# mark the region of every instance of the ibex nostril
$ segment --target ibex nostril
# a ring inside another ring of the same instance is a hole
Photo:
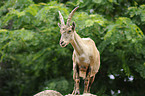
[[[61,41],[60,45],[61,43],[61,46],[64,42],[65,41]]]

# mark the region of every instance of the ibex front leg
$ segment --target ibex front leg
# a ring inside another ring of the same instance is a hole
[[[90,71],[85,79],[84,84],[84,93],[88,93],[89,84],[90,80]]]
[[[73,78],[75,82],[74,86],[74,90],[73,90],[72,94],[76,94],[74,95],[79,94],[80,94],[79,87],[80,80],[79,77],[78,65],[74,64],[73,73]]]

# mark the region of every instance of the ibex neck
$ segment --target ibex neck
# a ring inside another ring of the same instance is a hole
[[[74,35],[74,39],[71,44],[76,52],[78,53],[76,54],[82,54],[83,52],[83,47],[84,45],[81,37],[75,32]]]

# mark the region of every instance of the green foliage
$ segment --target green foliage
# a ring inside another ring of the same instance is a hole
[[[72,19],[76,24],[76,30],[78,34],[82,37],[88,37],[92,38],[95,42],[100,52],[101,56],[101,67],[97,75],[92,87],[91,92],[100,96],[106,96],[110,95],[114,96],[118,95],[129,96],[141,96],[145,94],[144,90],[145,82],[144,83],[145,75],[145,31],[144,24],[145,26],[144,10],[145,8],[144,1],[140,0],[133,1],[115,0],[61,0],[67,3],[59,3],[54,0],[47,0],[47,2],[42,0],[2,0],[0,9],[0,77],[0,92],[1,96],[31,96],[35,94],[40,91],[48,89],[60,91],[63,94],[67,94],[72,92],[73,88],[72,69],[72,53],[73,49],[70,44],[65,48],[61,48],[59,45],[60,34],[59,31],[60,30],[56,23],[60,22],[58,16],[58,11],[61,11],[65,21],[66,21],[69,14],[74,7],[79,5],[80,7],[74,15]],[[111,74],[114,76],[114,79],[109,78]],[[81,82],[80,86],[83,86],[83,82]],[[132,78],[133,80],[129,79]]]
[[[137,8],[138,7],[129,7],[128,10],[130,17],[133,17],[139,15],[141,19],[141,22],[145,22],[145,5],[141,5]]]
[[[122,67],[114,69],[111,71],[116,70],[120,71],[121,68],[123,68],[127,76],[130,76],[131,74],[129,66],[132,66],[131,63],[135,62],[134,60],[130,61],[131,58],[137,58],[140,54],[144,55],[143,50],[144,52],[144,46],[143,48],[142,43],[139,43],[140,39],[143,43],[143,37],[144,37],[143,33],[138,26],[133,23],[132,22],[129,18],[121,17],[119,17],[114,24],[109,24],[111,25],[107,26],[107,32],[104,37],[104,41],[100,44],[99,49],[100,47],[100,52],[103,53],[104,49],[105,51],[107,46],[109,50],[108,50],[112,55],[117,56],[121,64],[118,63],[118,65],[122,65]],[[142,58],[141,60],[138,60],[142,63],[141,66],[143,63]],[[109,56],[108,60],[109,62],[109,58],[110,58]],[[132,56],[132,57],[130,56],[131,54]],[[116,67],[118,67],[117,65]],[[134,55],[136,56],[133,56]],[[144,76],[143,77],[144,79]]]
[[[138,25],[144,32],[145,34],[145,28],[144,30],[145,22],[145,5],[144,4],[142,5],[138,6],[140,7],[134,6],[132,6],[128,8],[127,15],[128,13],[131,19],[132,17],[132,21]]]
[[[70,92],[74,89],[70,88],[70,85],[73,86],[70,82],[69,84],[69,80],[68,82],[65,78],[61,78],[61,77],[58,79],[53,79],[47,82],[46,81],[44,85],[47,86],[42,90],[55,90],[61,93],[66,94],[69,92],[72,93]]]

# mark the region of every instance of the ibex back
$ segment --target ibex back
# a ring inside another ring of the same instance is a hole
[[[74,13],[78,8],[77,6],[70,14],[67,20],[67,24],[65,25],[63,17],[59,10],[59,16],[61,23],[60,25],[58,22],[58,25],[60,28],[61,37],[60,42],[60,46],[63,47],[64,47],[70,43],[73,47],[74,48],[73,55],[72,60],[73,58],[73,78],[75,82],[74,89],[72,93],[73,94],[80,94],[79,87],[80,77],[83,77],[84,81],[84,93],[86,93],[90,92],[90,89],[95,77],[95,75],[98,71],[100,66],[100,55],[93,40],[89,38],[82,38],[76,33],[75,28],[75,23],[73,22],[71,26],[70,23],[70,22]]]

